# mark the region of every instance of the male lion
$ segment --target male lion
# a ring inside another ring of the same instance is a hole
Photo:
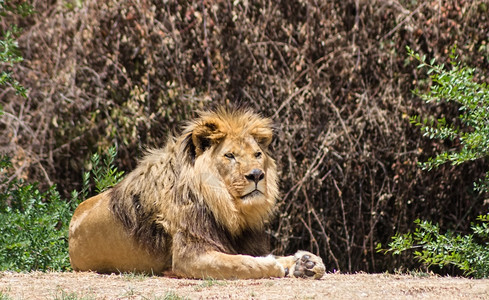
[[[271,214],[278,195],[276,163],[269,155],[268,147],[272,138],[271,121],[246,110],[227,110],[222,108],[215,111],[201,113],[198,118],[188,123],[181,136],[170,138],[163,149],[151,151],[127,177],[113,188],[85,201],[76,209],[69,228],[69,254],[73,270],[105,272],[141,272],[153,274],[170,273],[181,277],[227,279],[232,278],[301,277],[321,278],[325,271],[321,258],[302,250],[293,256],[281,257],[268,256],[264,226]]]

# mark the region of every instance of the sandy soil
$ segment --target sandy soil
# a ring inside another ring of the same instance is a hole
[[[481,280],[447,277],[417,277],[406,275],[368,274],[327,274],[320,280],[286,279],[236,280],[227,281],[213,280],[198,280],[176,279],[161,277],[148,277],[136,275],[101,275],[93,273],[44,273],[36,272],[27,274],[3,272],[0,275],[0,299],[282,299],[445,299],[489,299],[489,279]]]

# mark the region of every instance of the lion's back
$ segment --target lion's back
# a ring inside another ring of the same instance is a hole
[[[88,199],[81,203],[75,211],[69,227],[69,253],[71,265],[75,271],[97,271],[102,273],[119,272],[130,272],[161,273],[171,267],[170,262],[171,258],[150,253],[132,238],[130,234],[114,216],[109,210],[110,194],[110,190]]]

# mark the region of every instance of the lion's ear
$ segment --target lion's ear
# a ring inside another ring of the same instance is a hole
[[[273,132],[270,128],[266,127],[262,128],[258,128],[252,131],[251,134],[259,145],[263,148],[266,149],[270,144],[272,140],[273,136]]]
[[[207,122],[203,124],[196,126],[192,132],[192,141],[195,147],[195,151],[197,156],[202,154],[206,150],[212,146],[212,145],[217,144],[225,137],[225,133],[220,130],[218,124],[214,122]]]

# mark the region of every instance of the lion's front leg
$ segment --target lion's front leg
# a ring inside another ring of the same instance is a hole
[[[295,255],[291,256],[279,257],[277,259],[279,263],[283,266],[286,271],[286,276],[289,277],[309,278],[320,279],[324,275],[325,271],[325,267],[323,263],[321,258],[313,254],[306,251],[298,251]]]
[[[260,257],[256,257],[245,255],[232,255],[214,251],[210,251],[205,253],[197,253],[194,255],[174,255],[173,262],[173,272],[178,275],[184,277],[198,278],[229,279],[251,279],[277,277],[285,277],[285,272],[284,267],[272,256]]]

